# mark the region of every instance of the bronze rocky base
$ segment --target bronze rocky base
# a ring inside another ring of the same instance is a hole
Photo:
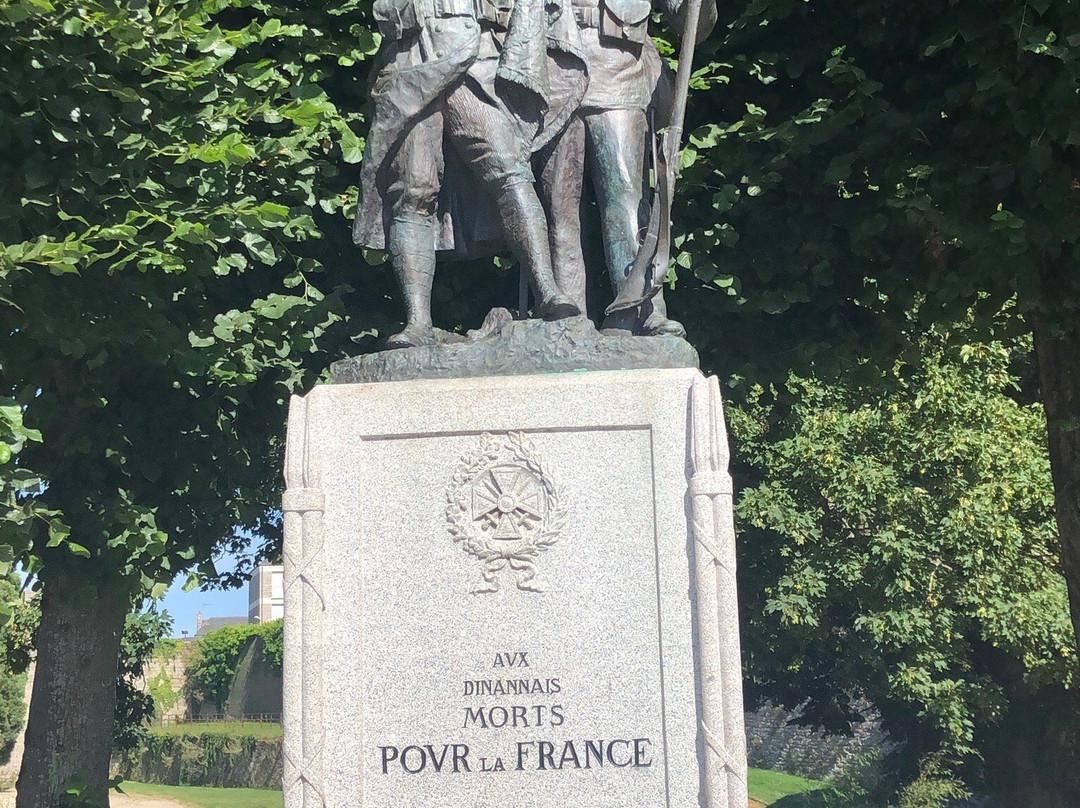
[[[590,320],[583,316],[548,322],[541,320],[513,320],[508,310],[498,308],[491,311],[481,328],[472,332],[462,341],[388,350],[338,361],[331,366],[331,378],[334,383],[359,383],[421,379],[455,378],[654,368],[698,368],[698,354],[685,340],[672,336],[612,336],[598,332]]]

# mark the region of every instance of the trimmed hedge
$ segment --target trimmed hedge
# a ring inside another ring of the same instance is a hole
[[[121,755],[116,762],[116,770],[123,778],[148,783],[232,788],[243,787],[281,790],[282,786],[282,738],[259,738],[249,734],[209,731],[188,733],[164,732],[152,729],[138,747]]]

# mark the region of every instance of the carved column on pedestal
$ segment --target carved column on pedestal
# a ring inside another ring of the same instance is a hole
[[[742,678],[737,599],[735,541],[728,445],[719,386],[716,377],[698,377],[692,384],[691,481],[693,554],[702,702],[701,744],[704,752],[706,804],[709,808],[741,808],[748,805],[742,695]]]
[[[309,453],[308,404],[304,398],[293,397],[290,404],[285,468],[286,490],[283,496],[284,534],[285,641],[284,670],[285,691],[288,695],[284,707],[284,795],[286,808],[325,808],[322,767],[324,737],[322,715],[323,700],[321,663],[325,605],[322,593],[323,496],[319,461]]]

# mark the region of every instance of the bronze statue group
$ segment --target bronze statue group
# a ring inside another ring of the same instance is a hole
[[[388,251],[406,307],[406,328],[388,340],[389,347],[425,346],[442,338],[431,320],[431,292],[438,251],[471,258],[508,248],[527,274],[535,297],[534,314],[551,320],[584,314],[586,281],[580,211],[586,176],[592,187],[600,216],[605,258],[614,294],[636,302],[608,314],[601,328],[620,334],[684,336],[682,325],[667,317],[661,284],[650,281],[650,290],[626,288],[643,282],[633,271],[650,214],[649,178],[655,131],[667,125],[675,96],[673,79],[647,32],[654,0],[375,0],[374,11],[383,39],[371,89],[373,116],[361,173],[359,204],[353,234],[357,245]],[[686,21],[684,4],[700,0],[655,0],[679,31],[694,20],[698,41],[709,33],[716,21],[715,0],[705,0]]]

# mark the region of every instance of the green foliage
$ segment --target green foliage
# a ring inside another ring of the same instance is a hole
[[[130,748],[142,735],[146,722],[156,714],[153,687],[145,694],[134,685],[143,674],[145,665],[160,647],[172,648],[164,637],[172,627],[172,618],[166,613],[152,608],[144,612],[129,614],[126,619],[118,662],[117,701],[114,717],[114,741],[120,749]],[[0,670],[4,672],[0,688],[8,688],[7,680],[21,678],[25,684],[25,674],[35,653],[37,629],[41,616],[39,597],[28,600],[13,596],[10,617],[0,630],[3,658]],[[0,742],[5,737],[3,729],[7,722],[0,708]],[[24,717],[25,704],[16,709],[20,731]],[[18,697],[21,705],[23,690],[19,684]],[[0,707],[7,702],[0,694]],[[11,582],[6,582],[9,588],[17,592]],[[172,705],[180,698],[177,693],[173,698]],[[0,758],[5,753],[0,745]]]
[[[155,700],[152,692],[140,690],[135,684],[144,674],[145,665],[149,662],[162,638],[172,629],[172,618],[166,613],[152,608],[144,612],[128,615],[122,637],[118,668],[116,706],[115,710],[113,742],[115,747],[121,750],[134,748],[145,735],[147,722],[155,715]]]
[[[936,769],[923,780],[948,783],[941,760],[965,761],[975,782],[983,735],[1001,722],[1014,698],[1071,683],[1076,664],[1065,585],[1057,566],[1052,486],[1045,446],[1045,423],[1039,406],[1016,403],[1009,363],[1024,349],[1002,343],[950,345],[957,335],[930,333],[919,340],[919,362],[896,361],[888,370],[891,388],[844,386],[791,376],[787,392],[795,403],[762,386],[751,389],[746,406],[729,411],[743,489],[738,501],[744,626],[751,692],[789,703],[811,697],[812,718],[835,729],[847,726],[852,698],[863,693],[882,711],[888,729],[901,741],[910,778],[923,752],[938,750]]]
[[[763,0],[729,6],[694,81],[690,140],[679,191],[672,309],[686,322],[706,364],[740,376],[748,407],[734,416],[750,489],[739,507],[753,555],[743,561],[752,670],[763,687],[816,694],[834,721],[845,715],[844,685],[859,684],[883,704],[893,729],[973,761],[980,731],[1008,709],[1012,691],[1065,681],[1071,664],[1048,516],[1051,503],[1033,410],[1004,402],[999,347],[960,361],[993,373],[995,388],[970,388],[924,364],[910,333],[926,322],[953,322],[973,306],[984,324],[1011,298],[1023,315],[1040,308],[1074,324],[1080,301],[1070,257],[1080,229],[1075,162],[1078,9],[1067,3],[945,3],[930,7],[893,0],[838,3]],[[251,534],[275,541],[283,412],[289,394],[310,386],[332,358],[369,348],[400,317],[386,266],[359,266],[347,235],[363,141],[365,80],[378,43],[367,2],[290,3],[279,0],[107,1],[0,0],[0,351],[0,572],[19,559],[30,572],[139,597],[194,566],[210,579],[215,549],[243,546]],[[437,279],[438,317],[451,327],[477,321],[510,273],[456,268]],[[217,694],[232,672],[223,653],[208,664],[207,689]],[[788,376],[793,367],[804,376],[846,369],[845,388]],[[908,396],[859,386],[883,378]],[[1007,425],[996,435],[978,432],[992,417]],[[753,647],[768,636],[785,638],[782,649]],[[1021,672],[1010,678],[995,667],[1002,657]],[[960,406],[981,396],[992,413]]]
[[[1080,138],[1074,91],[1080,77],[1080,6],[1062,2],[909,3],[898,0],[849,2],[760,0],[724,6],[714,39],[704,45],[688,122],[689,141],[677,202],[672,310],[686,325],[705,365],[731,377],[727,400],[769,410],[747,437],[756,522],[763,532],[744,533],[743,589],[754,670],[790,703],[815,695],[823,722],[844,726],[847,700],[835,683],[861,686],[882,701],[892,730],[910,739],[904,777],[916,778],[919,758],[940,745],[960,760],[969,784],[988,771],[1015,772],[1014,764],[975,763],[1008,711],[1028,699],[1049,711],[1051,681],[1059,687],[1074,674],[1075,636],[1061,621],[1064,598],[1060,560],[1076,557],[1077,535],[1054,536],[1052,486],[1045,470],[1046,427],[1038,410],[960,413],[948,406],[941,427],[910,409],[923,390],[899,378],[909,401],[870,388],[895,386],[900,373],[926,379],[919,335],[936,325],[945,344],[1012,338],[1043,317],[1056,335],[1080,327],[1080,276],[1075,267],[1080,211],[1075,154]],[[1028,382],[1015,399],[1076,402],[1077,392]],[[1058,488],[1066,526],[1075,516],[1075,472],[1066,462]],[[971,433],[992,414],[1006,420],[988,440]],[[807,406],[837,412],[836,423],[812,423]],[[788,462],[759,452],[766,442],[793,452]],[[915,427],[925,434],[913,446],[890,432]],[[971,427],[953,451],[947,443],[965,418]],[[972,328],[950,327],[974,312]],[[763,538],[783,521],[782,538]],[[1019,315],[1000,318],[1003,305]]]
[[[702,62],[688,120],[689,142],[678,200],[675,308],[708,362],[760,381],[783,381],[788,372],[850,367],[861,358],[885,359],[907,349],[908,314],[915,309],[922,324],[957,322],[974,306],[985,323],[1015,296],[1021,315],[1040,309],[1071,330],[1080,320],[1080,273],[1075,273],[1073,251],[1080,233],[1080,191],[1073,156],[1080,139],[1074,92],[1080,72],[1080,7],[1067,2],[947,2],[930,5],[891,0],[848,2],[759,0],[720,6],[722,17],[713,38],[701,46]],[[880,368],[874,362],[863,369],[869,378]]]
[[[283,735],[282,724],[275,722],[253,721],[220,721],[206,722],[192,721],[181,723],[171,723],[166,725],[151,727],[149,731],[153,734],[197,737],[207,734],[222,734],[237,738],[252,737],[261,740],[281,739]]]
[[[191,695],[222,710],[227,700],[241,652],[249,639],[256,636],[261,637],[265,645],[265,657],[272,670],[281,672],[283,645],[283,620],[276,620],[265,623],[223,627],[198,638],[186,671],[186,688]]]
[[[211,548],[220,543],[247,543],[237,528],[272,535],[277,526],[266,517],[277,497],[275,468],[285,401],[294,390],[310,385],[327,362],[325,352],[348,343],[345,331],[323,346],[326,329],[343,318],[349,277],[337,255],[345,248],[361,142],[363,80],[378,39],[364,26],[370,10],[351,0],[321,6],[265,2],[134,3],[6,0],[0,8],[0,55],[6,67],[0,84],[0,174],[7,192],[0,204],[0,393],[5,396],[0,441],[20,458],[0,489],[10,513],[0,523],[0,544],[11,547],[31,571],[71,569],[85,582],[137,592],[163,587],[178,571],[198,564],[212,578]],[[376,295],[356,326],[355,331],[378,331],[384,299]],[[48,519],[22,513],[32,505]]]
[[[819,789],[805,792],[797,798],[783,799],[775,805],[780,808],[940,808],[971,797],[971,793],[955,774],[952,766],[943,764],[940,753],[931,753],[920,761],[918,775],[900,789],[895,801],[885,802],[880,795],[881,786],[879,761],[872,758],[867,760],[848,775]]]
[[[150,696],[153,705],[152,716],[163,716],[179,702],[182,696],[182,691],[174,688],[173,683],[166,670],[162,669],[156,676],[149,679],[146,684],[146,693]]]
[[[2,666],[16,674],[26,672],[32,659],[36,643],[36,635],[41,614],[39,596],[34,596],[27,600],[22,597],[22,593],[13,574],[0,585],[0,597],[7,605],[8,612],[6,620],[0,628],[0,653],[2,653]]]
[[[0,0],[0,302],[0,442],[17,458],[0,465],[0,564],[17,560],[61,601],[105,596],[136,601],[162,593],[178,573],[193,569],[213,580],[216,551],[247,546],[252,535],[272,540],[279,529],[280,459],[286,403],[291,393],[311,386],[331,358],[359,347],[349,337],[383,330],[389,273],[370,269],[364,299],[347,302],[356,270],[348,223],[362,141],[364,81],[378,39],[371,33],[370,3],[345,0],[317,5],[256,0],[133,0]],[[65,698],[63,681],[47,683],[63,709],[95,709]],[[62,783],[72,771],[51,772],[37,782]],[[64,765],[78,768],[82,750],[71,749]],[[99,794],[102,773],[88,772],[91,788]]]
[[[146,594],[159,595],[178,573],[195,569],[200,580],[221,580],[211,561],[221,550],[243,551],[251,540],[279,542],[280,463],[287,401],[293,393],[310,388],[333,359],[371,348],[401,317],[388,267],[363,265],[348,235],[363,142],[366,75],[378,44],[369,1],[341,0],[316,4],[269,0],[89,0],[0,0],[0,260],[0,561],[1,566],[16,560],[60,599],[91,599],[96,592],[137,602]],[[49,690],[66,709],[94,709],[66,698],[61,681]],[[440,278],[439,300],[460,280]],[[39,781],[63,782],[66,772]]]
[[[67,780],[62,788],[64,808],[108,808],[108,802],[93,795],[87,782],[87,778],[82,774],[78,773]],[[108,779],[108,788],[116,788],[122,780],[119,776]]]
[[[27,603],[23,600],[17,577],[13,572],[0,578],[0,600],[8,609],[7,618],[0,627],[0,765],[8,762],[15,743],[22,731],[26,710],[25,693],[27,659],[22,645],[26,640],[28,622],[36,626],[35,615],[36,602]]]
[[[36,626],[36,600],[29,603],[23,600],[17,577],[13,572],[0,577],[0,601],[5,607],[5,619],[0,628],[0,765],[8,762],[15,743],[22,731],[26,710],[25,695],[27,658],[25,644]]]
[[[895,808],[938,808],[952,800],[962,800],[970,797],[971,793],[951,771],[951,767],[945,764],[938,753],[927,756],[920,764],[920,769],[918,778],[904,787],[900,793]]]
[[[183,648],[184,644],[183,640],[173,638],[161,637],[155,645],[154,654],[155,659],[165,663],[175,660]]]
[[[18,456],[28,442],[41,443],[42,437],[38,430],[28,428],[24,423],[23,408],[12,398],[0,396],[0,576],[13,573],[15,559],[27,551],[29,547],[26,531],[36,522],[40,522],[51,535],[64,535],[63,524],[55,519],[55,514],[38,505],[35,498],[42,488],[43,482],[40,476],[28,469]],[[0,605],[0,615],[7,615],[11,601],[5,600]]]
[[[26,675],[21,673],[13,673],[7,668],[0,666],[0,764],[8,762],[15,744],[23,729],[26,707],[24,696],[26,684]]]
[[[852,766],[848,767],[844,774],[829,783],[826,788],[809,794],[806,808],[813,806],[817,808],[880,808],[884,805],[876,796],[887,789],[883,782],[888,779],[883,771],[882,762],[885,756],[883,749],[874,749],[861,754]]]

